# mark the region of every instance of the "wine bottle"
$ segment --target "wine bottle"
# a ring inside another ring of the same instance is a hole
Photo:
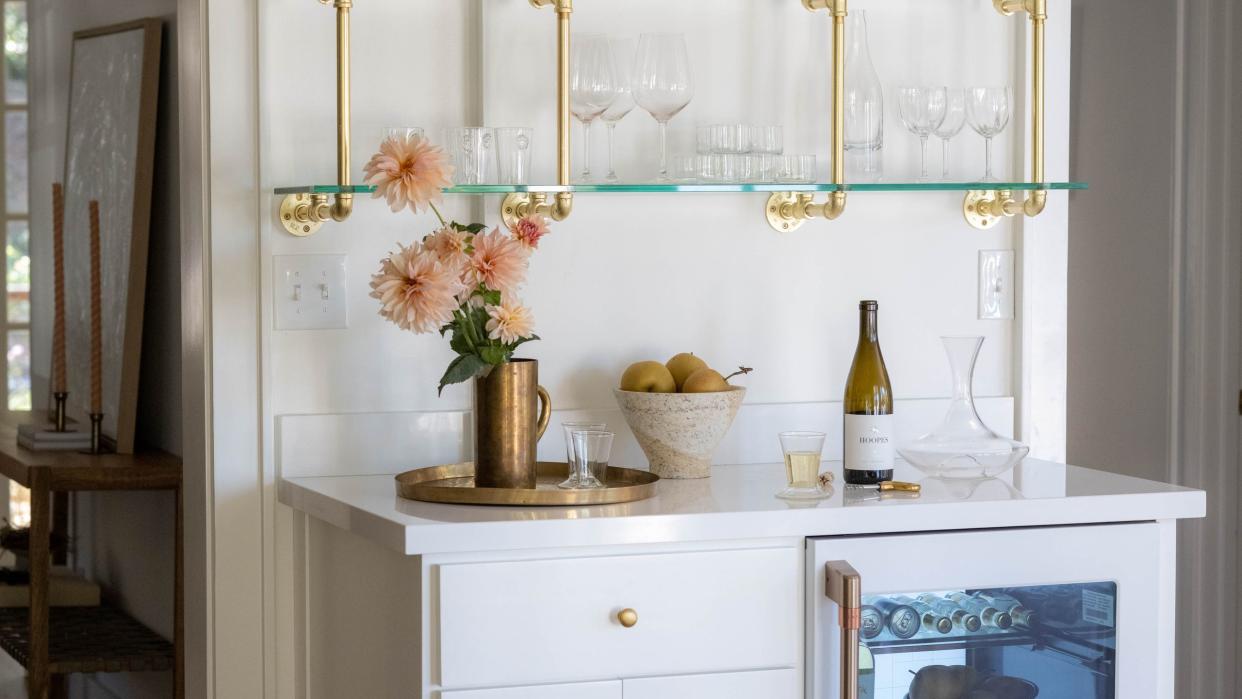
[[[1014,624],[1030,628],[1036,623],[1036,613],[1023,605],[1020,601],[1009,595],[992,591],[984,591],[980,595],[999,609],[1009,614]]]
[[[960,592],[955,592],[948,596],[961,607],[979,616],[983,625],[1003,630],[1011,628],[1013,624],[1013,620],[1009,614],[996,608],[985,600]]]
[[[908,605],[902,604],[888,598],[879,598],[874,601],[874,606],[887,617],[887,627],[894,636],[900,639],[909,639],[918,633],[921,628],[922,620],[917,611]]]
[[[949,617],[955,628],[972,633],[980,630],[982,623],[979,617],[959,607],[951,601],[930,593],[918,594],[918,599],[933,609]]]
[[[872,485],[892,480],[894,459],[893,408],[892,388],[879,343],[877,319],[878,303],[874,301],[861,301],[860,306],[860,336],[846,385],[844,401],[844,479],[847,484],[860,485]]]
[[[952,620],[948,617],[940,614],[924,603],[904,595],[899,595],[892,598],[896,601],[914,608],[921,616],[923,624],[923,628],[929,632],[944,634],[950,633],[953,628]]]

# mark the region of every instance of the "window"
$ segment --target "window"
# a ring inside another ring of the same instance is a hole
[[[4,369],[7,380],[0,383],[3,388],[2,406],[12,410],[32,410],[30,306],[30,259],[28,151],[28,41],[27,2],[23,0],[3,0],[4,40],[4,66],[0,73],[0,92],[4,97],[4,118],[0,122],[0,156],[5,172],[0,189],[0,230],[6,254],[3,292],[5,297],[0,333],[6,349]],[[30,519],[28,490],[13,482],[9,482],[9,522],[15,526],[28,526]]]

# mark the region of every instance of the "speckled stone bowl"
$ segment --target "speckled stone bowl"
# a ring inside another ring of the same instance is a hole
[[[615,396],[627,423],[648,459],[651,471],[663,479],[709,478],[713,453],[729,429],[744,399],[745,387],[735,387],[725,392],[688,394],[635,392],[614,390]]]

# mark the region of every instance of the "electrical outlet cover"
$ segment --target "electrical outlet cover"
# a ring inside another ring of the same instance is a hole
[[[346,282],[347,258],[342,254],[274,255],[273,286],[274,290],[275,326],[277,330],[341,329],[348,328]]]
[[[1015,317],[1016,294],[1015,255],[1014,250],[983,250],[979,252],[978,299],[978,316],[980,320],[1011,319]]]

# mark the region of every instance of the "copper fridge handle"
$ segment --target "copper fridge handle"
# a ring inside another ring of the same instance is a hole
[[[841,699],[858,699],[859,673],[859,636],[861,624],[861,575],[846,561],[831,561],[826,564],[826,596],[838,605],[840,614],[839,623],[841,630]]]

